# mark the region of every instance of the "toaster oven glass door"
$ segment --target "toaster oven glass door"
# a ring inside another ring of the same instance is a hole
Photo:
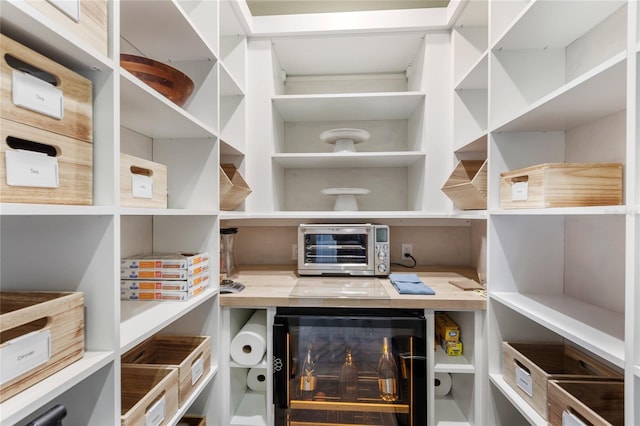
[[[315,234],[311,233],[305,235],[304,246],[304,258],[305,264],[329,264],[352,265],[367,265],[369,261],[368,244],[369,235],[366,233],[339,233],[331,234],[319,233]]]

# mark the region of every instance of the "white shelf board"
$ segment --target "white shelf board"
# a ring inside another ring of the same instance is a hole
[[[20,37],[20,42],[73,70],[106,70],[115,68],[112,60],[99,52],[92,46],[70,32],[66,26],[43,15],[26,1],[20,0],[3,0],[1,5],[2,11],[0,18],[0,24],[3,34],[13,38]]]
[[[120,36],[145,56],[161,62],[180,61],[207,60],[215,59],[214,51],[215,46],[209,46],[196,29],[194,24],[179,5],[180,1],[122,1],[120,5]],[[145,26],[140,23],[147,23]]]
[[[622,0],[596,1],[581,1],[569,0],[557,1],[533,0],[528,5],[497,40],[493,49],[529,49],[564,48],[595,26],[626,3]]]
[[[444,397],[435,397],[435,422],[436,426],[469,426],[470,424],[468,419],[463,414],[455,400],[449,396]]]
[[[545,215],[553,216],[558,215],[572,216],[577,215],[626,215],[628,210],[626,206],[622,205],[616,205],[612,206],[598,206],[576,207],[541,208],[529,209],[490,209],[490,215],[495,216],[501,215],[505,216],[522,215],[544,216]]]
[[[175,425],[179,424],[180,419],[186,414],[188,414],[191,406],[198,397],[209,383],[210,383],[217,373],[217,367],[212,365],[210,370],[208,374],[201,381],[188,398],[181,404],[176,413],[172,418],[168,420],[167,425]]]
[[[241,401],[236,411],[233,415],[230,424],[240,426],[267,426],[266,407],[266,394],[253,391],[247,391]]]
[[[455,90],[476,89],[488,89],[488,51],[485,51],[481,57],[477,60],[466,74],[462,76],[459,82],[454,86]]]
[[[454,151],[456,154],[470,152],[487,152],[487,143],[488,137],[487,128],[475,135],[469,138],[468,142],[459,143],[457,147],[454,147]]]
[[[124,216],[213,216],[218,215],[219,211],[215,210],[178,209],[145,208],[139,208],[128,207],[119,209],[120,214]]]
[[[494,128],[493,132],[570,130],[622,110],[626,109],[626,53],[622,52],[595,68],[591,72],[584,74],[539,100],[510,119]]]
[[[59,216],[112,216],[115,212],[114,207],[108,206],[86,206],[64,205],[32,204],[24,204],[0,203],[0,216],[38,215]]]
[[[329,220],[343,223],[382,222],[389,225],[398,226],[469,226],[470,222],[469,218],[455,215],[431,214],[425,212],[411,211],[356,211],[352,212],[334,211],[297,211],[254,213],[250,213],[235,211],[220,211],[220,221],[227,221],[225,227],[231,221],[236,221],[243,226],[293,226],[305,221],[312,222],[320,222]]]
[[[424,102],[425,94],[417,92],[389,92],[385,93],[335,94],[300,95],[284,95],[272,97],[273,104],[285,122],[343,121],[348,120],[355,120],[408,119],[420,104]]]
[[[125,127],[152,138],[211,138],[216,137],[215,131],[147,85],[127,71],[122,68],[120,77],[121,87],[121,124]],[[137,2],[125,2],[129,3],[139,3]]]
[[[303,153],[290,153],[274,154],[272,157],[273,161],[286,168],[349,168],[372,167],[407,167],[425,159],[425,153],[421,152],[355,152],[353,153],[315,153],[311,154]]]
[[[466,357],[464,354],[460,356],[451,356],[447,355],[442,348],[438,345],[435,352],[434,372],[441,373],[474,373],[475,369],[471,362]]]
[[[489,375],[489,379],[526,419],[531,425],[540,426],[547,426],[547,421],[540,416],[515,390],[504,381],[503,375],[494,373]]]
[[[212,301],[213,297],[218,293],[218,287],[209,287],[203,291],[203,293],[185,302],[153,301],[121,301],[120,340],[120,346],[123,353],[132,348],[136,345],[197,307],[202,304]]]
[[[625,321],[624,314],[605,309],[562,294],[523,294],[512,292],[491,292],[490,297],[513,310],[569,340],[579,345],[586,350],[619,367],[624,368],[625,360],[624,325]]]
[[[92,351],[85,351],[83,358],[62,369],[0,404],[0,424],[14,424],[25,417],[31,414],[38,408],[43,406],[85,379],[114,360],[114,352]]]

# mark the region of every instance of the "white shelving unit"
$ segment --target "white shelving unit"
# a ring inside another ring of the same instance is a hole
[[[264,75],[250,74],[249,89],[251,99],[249,113],[253,134],[248,140],[263,140],[267,134],[267,141],[251,147],[246,169],[248,180],[259,185],[243,210],[248,215],[264,211],[285,215],[294,212],[302,216],[312,212],[326,212],[332,214],[334,199],[320,193],[324,188],[368,188],[371,194],[358,197],[359,211],[376,215],[380,212],[395,212],[399,216],[433,209],[441,214],[445,209],[435,207],[438,203],[447,204],[439,188],[446,178],[446,171],[443,167],[448,152],[425,141],[442,139],[446,130],[435,125],[429,114],[432,109],[445,108],[436,88],[440,81],[449,79],[446,68],[431,69],[426,57],[435,62],[448,60],[448,52],[438,51],[438,40],[431,40],[422,30],[384,33],[325,34],[319,37],[295,36],[271,36],[270,40],[256,39],[249,42],[249,69],[272,70],[271,78],[266,79],[271,85],[264,86]],[[320,133],[335,128],[357,128],[370,132],[370,139],[357,145],[353,153],[334,153],[332,145],[320,141]],[[271,157],[271,163],[264,163],[264,157]]]
[[[630,360],[638,357],[637,311],[638,236],[634,211],[637,197],[637,65],[635,45],[630,46],[628,32],[637,33],[637,5],[623,1],[582,2],[537,0],[526,2],[488,2],[488,28],[475,39],[488,39],[488,131],[487,146],[489,170],[488,179],[488,325],[486,357],[489,380],[487,386],[494,411],[487,413],[487,424],[547,424],[542,418],[506,384],[502,376],[502,341],[566,341],[626,373],[625,424],[638,423],[638,381],[633,374]],[[501,209],[499,197],[500,172],[546,162],[622,162],[625,172],[623,206],[511,210]],[[479,52],[461,52],[474,65]]]
[[[218,178],[222,134],[237,153],[244,152],[245,126],[244,100],[246,39],[230,1],[213,2],[201,1],[107,2],[109,52],[107,57],[70,32],[61,21],[50,19],[24,0],[10,0],[2,3],[1,32],[90,79],[93,85],[94,206],[1,204],[2,290],[82,291],[85,299],[85,357],[0,404],[0,424],[25,424],[58,402],[66,406],[68,413],[64,421],[73,424],[112,425],[120,424],[120,355],[158,332],[212,336],[212,370],[167,424],[177,424],[184,413],[205,414],[212,425],[220,421],[218,343],[220,330],[217,276],[219,235]],[[209,251],[210,255],[210,288],[188,302],[143,302],[119,301],[119,258],[146,251]],[[119,201],[120,152],[168,165],[168,209],[121,207]],[[195,90],[183,108],[174,104],[119,66],[119,53],[137,54],[166,63],[188,74],[195,83]],[[229,108],[240,97],[242,108]]]

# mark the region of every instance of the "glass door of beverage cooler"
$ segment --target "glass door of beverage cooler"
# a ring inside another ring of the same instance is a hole
[[[425,318],[422,310],[349,309],[337,308],[279,308],[274,321],[274,395],[276,426],[365,425],[406,426],[425,426],[427,416]]]

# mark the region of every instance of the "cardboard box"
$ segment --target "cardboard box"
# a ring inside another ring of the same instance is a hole
[[[121,268],[121,272],[120,279],[151,280],[186,280],[196,276],[204,272],[208,272],[209,269],[207,264],[199,264],[199,265],[186,269],[148,269],[126,268]]]
[[[461,341],[448,341],[442,340],[441,345],[446,354],[450,356],[461,356],[463,353],[463,346]]]
[[[104,56],[108,56],[108,17],[107,0],[27,0],[29,4],[50,19],[70,32],[77,38],[85,42]]]
[[[622,165],[615,163],[546,163],[516,170],[501,173],[500,186],[500,206],[504,209],[531,208],[572,207],[622,205]]]
[[[93,145],[82,141],[2,118],[0,122],[0,199],[5,203],[84,205],[93,205]]]
[[[137,426],[146,424],[144,417],[148,416],[154,420],[152,424],[167,425],[173,416],[177,413],[179,405],[179,374],[176,368],[164,366],[141,366],[133,364],[122,364],[120,368],[121,380],[121,426]]]
[[[209,256],[208,252],[194,254],[190,253],[160,253],[140,254],[127,257],[121,260],[121,267],[126,268],[151,269],[188,269],[199,265],[208,264]]]
[[[548,393],[549,426],[560,426],[568,424],[581,424],[579,423],[569,423],[569,420],[577,419],[582,422],[594,426],[611,426],[624,425],[624,380],[614,381],[606,379],[600,380],[549,380]]]
[[[459,327],[446,313],[440,312],[436,312],[435,317],[436,331],[435,329],[436,339],[443,341],[457,342],[460,337],[460,331]]]
[[[84,357],[84,298],[82,293],[76,292],[0,292],[0,330],[3,342],[0,346],[2,355],[0,393],[0,402],[9,398],[36,384],[67,366]],[[27,352],[30,356],[19,356]]]
[[[475,210],[487,208],[487,160],[460,160],[449,178],[441,189],[452,201],[457,208],[463,210]]]
[[[569,380],[590,379],[597,377],[620,378],[619,372],[572,346],[561,343],[525,343],[503,342],[503,375],[505,382],[511,386],[532,408],[547,421],[548,415],[548,381],[555,379]]]
[[[0,117],[9,120],[89,143],[93,142],[92,112],[93,102],[91,81],[46,57],[0,33],[0,50],[2,54],[0,61]],[[24,72],[25,68],[32,72]]]
[[[197,287],[207,287],[209,283],[209,272],[206,271],[202,273],[184,280],[169,280],[165,281],[159,280],[121,280],[121,290],[147,290],[178,291],[187,291],[192,290]]]
[[[187,301],[201,294],[204,289],[201,285],[187,291],[154,290],[139,290],[121,289],[121,300],[160,301],[178,301],[182,302]]]
[[[178,369],[179,395],[179,406],[183,404],[207,375],[211,367],[211,338],[207,336],[191,336],[155,335],[123,354],[120,361],[124,364],[149,365],[163,365]]]
[[[167,182],[167,167],[162,164],[121,153],[120,156],[120,204],[124,207],[155,208],[161,208],[166,209],[168,205]]]

